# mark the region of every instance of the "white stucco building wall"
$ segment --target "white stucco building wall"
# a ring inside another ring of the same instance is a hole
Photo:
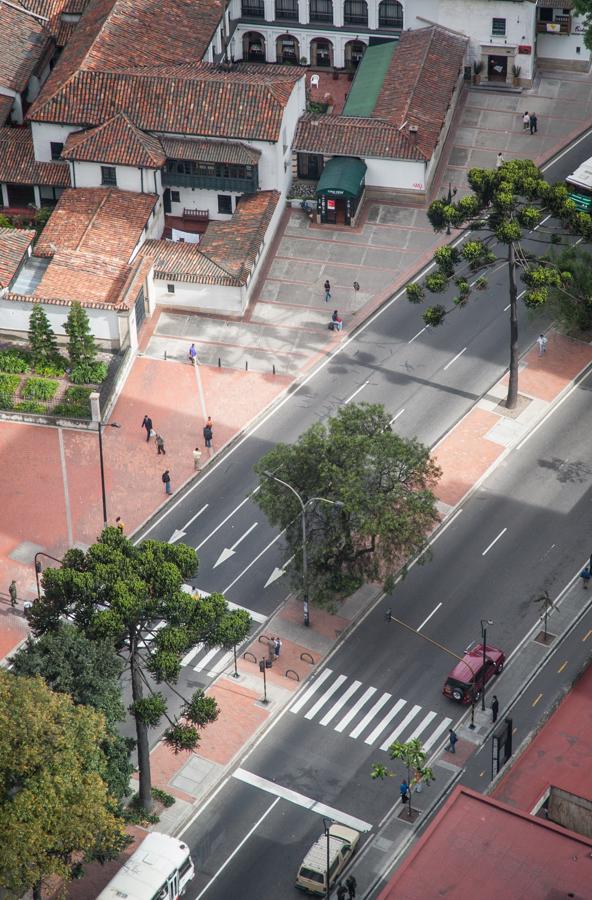
[[[40,305],[32,302],[21,302],[8,300],[0,297],[0,319],[2,332],[9,332],[23,337],[27,335],[29,328],[29,320],[31,312],[35,305]],[[93,334],[98,341],[105,346],[115,348],[119,346],[120,336],[120,324],[118,320],[118,313],[114,310],[105,310],[86,308]],[[50,303],[40,303],[46,314],[56,337],[66,339],[66,334],[64,327],[69,311],[69,307]]]

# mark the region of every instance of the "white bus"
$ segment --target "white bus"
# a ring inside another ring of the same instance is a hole
[[[592,157],[582,163],[575,171],[572,175],[568,176],[566,180],[570,193],[570,197],[576,204],[578,211],[590,212],[592,209]]]
[[[143,842],[99,895],[98,900],[177,900],[195,875],[195,871],[188,846],[182,842],[170,836],[155,832],[147,835]]]

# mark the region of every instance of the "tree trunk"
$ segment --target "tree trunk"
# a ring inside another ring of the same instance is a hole
[[[411,797],[412,797],[411,774],[411,770],[409,766],[407,766],[407,773],[408,795],[408,816],[410,820],[412,817],[412,802]]]
[[[510,360],[508,389],[506,401],[506,408],[511,409],[516,408],[518,393],[518,366],[519,362],[518,351],[518,325],[516,271],[514,242],[508,244],[508,268],[510,303]]]
[[[33,900],[42,900],[42,881],[38,881],[33,887]]]
[[[148,727],[135,715],[139,776],[139,793],[140,805],[147,812],[151,812],[153,803],[151,783],[150,758],[148,735]],[[131,677],[133,702],[137,702],[143,698],[143,686],[135,644],[132,643],[131,652]]]

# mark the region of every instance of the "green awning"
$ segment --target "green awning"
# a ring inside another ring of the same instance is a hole
[[[351,157],[334,157],[326,163],[316,188],[317,196],[324,195],[337,198],[341,197],[355,199],[359,196],[362,190],[367,166],[362,160]]]
[[[394,52],[398,45],[396,41],[391,41],[386,43],[368,47],[365,52],[358,67],[342,113],[344,116],[367,117],[372,116],[381,89]]]

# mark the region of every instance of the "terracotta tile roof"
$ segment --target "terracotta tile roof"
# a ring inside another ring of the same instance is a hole
[[[96,252],[76,252],[60,251],[55,254],[41,280],[35,289],[35,296],[43,298],[65,299],[72,301],[99,303],[111,306],[117,303],[127,277],[129,268],[127,264]]]
[[[98,126],[121,110],[142,130],[206,136],[274,141],[279,138],[283,113],[296,82],[304,76],[298,68],[268,66],[261,72],[260,67],[236,66],[231,72],[218,65],[202,64],[194,66],[163,67],[135,69],[122,72],[104,72],[80,70],[51,96],[50,91],[50,78],[29,112],[31,120]]]
[[[53,36],[58,47],[64,47],[78,22],[62,22],[62,14],[80,16],[88,4],[88,0],[16,0],[20,5],[37,16],[40,22],[44,23],[47,29]]]
[[[10,114],[13,104],[13,97],[5,95],[0,95],[0,127],[5,124]]]
[[[46,185],[57,187],[70,187],[69,165],[64,162],[35,162],[31,131],[29,127],[22,128],[2,127],[0,131],[0,182],[5,182],[17,184]]]
[[[405,124],[418,126],[417,146],[428,159],[437,145],[444,120],[463,64],[469,38],[457,36],[436,25],[404,32],[400,35],[399,44],[393,55],[374,109],[374,116],[387,120],[399,127]]]
[[[35,230],[30,230],[7,228],[0,228],[0,288],[7,288],[17,273],[30,246],[36,235]]]
[[[0,0],[0,85],[20,93],[25,89],[31,75],[49,55],[53,46],[50,33],[39,20],[13,3],[7,3]]]
[[[204,140],[181,139],[161,137],[160,143],[167,158],[172,159],[186,160],[243,165],[256,165],[261,155],[259,151],[239,142]]]
[[[157,169],[164,165],[166,157],[158,139],[137,129],[125,114],[119,113],[104,124],[95,128],[71,134],[68,138],[62,152],[62,158],[67,160],[88,161],[114,165],[124,165]]]
[[[414,146],[405,132],[398,130],[393,124],[374,118],[362,118],[333,115],[315,116],[309,113],[299,120],[293,144],[293,151],[332,155],[352,156],[415,160],[425,160],[425,156]]]
[[[111,188],[81,188],[64,191],[43,230],[35,248],[35,255],[55,257],[57,253],[70,254],[79,253],[89,256],[93,254],[127,264],[142,235],[143,230],[158,199],[156,194],[143,194]]]
[[[142,248],[142,253],[153,257],[155,261],[155,277],[164,280],[210,284],[240,286],[245,284],[254,267],[264,237],[280,197],[278,191],[264,191],[243,196],[230,222],[212,221],[199,245],[166,241],[147,241]]]

